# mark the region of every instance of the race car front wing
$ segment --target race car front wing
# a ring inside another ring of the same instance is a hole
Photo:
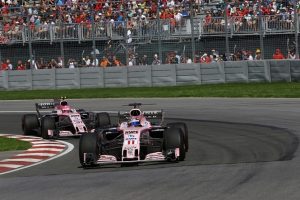
[[[152,162],[171,161],[176,161],[180,155],[179,148],[175,148],[177,149],[170,150],[167,152],[159,152],[151,153],[146,155],[145,159],[141,160],[138,158],[130,160],[128,160],[118,161],[115,156],[109,155],[100,155],[99,159],[96,162],[94,159],[92,154],[88,153],[84,153],[84,164],[89,165],[106,165],[117,164],[136,163],[143,163]]]

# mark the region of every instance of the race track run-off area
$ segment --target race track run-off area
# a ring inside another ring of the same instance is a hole
[[[300,195],[298,188],[300,181],[298,149],[298,136],[300,128],[297,118],[300,113],[298,109],[300,103],[295,99],[221,99],[184,98],[180,99],[112,99],[71,100],[74,106],[91,110],[126,110],[121,105],[133,102],[156,103],[156,105],[145,106],[145,110],[152,110],[163,108],[166,113],[166,122],[182,121],[188,124],[190,148],[185,161],[177,163],[141,164],[137,166],[122,167],[118,166],[106,166],[89,169],[82,169],[79,163],[78,154],[78,138],[69,138],[62,141],[74,145],[74,149],[65,155],[44,163],[0,176],[0,184],[1,200],[20,199],[97,199],[154,199],[297,199]],[[22,114],[32,110],[34,101],[1,102],[3,108],[0,117],[0,132],[11,134],[21,134],[21,120]]]

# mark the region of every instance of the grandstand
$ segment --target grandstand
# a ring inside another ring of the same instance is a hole
[[[285,0],[248,1],[194,0],[162,0],[156,1],[138,0],[31,0],[0,0],[0,60],[5,64],[9,58],[14,70],[21,63],[29,68],[78,67],[99,66],[102,59],[107,58],[109,63],[113,63],[114,56],[126,65],[152,65],[156,53],[163,64],[170,64],[182,62],[216,62],[230,60],[273,59],[274,50],[280,48],[285,58],[298,58],[299,8],[299,1]],[[259,52],[260,56],[254,56]]]

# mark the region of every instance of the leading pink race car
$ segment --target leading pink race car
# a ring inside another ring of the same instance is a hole
[[[128,104],[134,108],[127,112],[119,112],[118,117],[119,121],[117,125],[113,125],[110,127],[101,127],[90,133],[83,134],[80,139],[79,146],[79,158],[81,165],[85,168],[87,167],[108,164],[121,164],[160,161],[184,161],[188,148],[188,130],[186,124],[181,122],[170,123],[163,126],[163,111],[141,111],[140,107],[141,103]],[[110,122],[109,115],[105,115],[103,114],[100,121]]]

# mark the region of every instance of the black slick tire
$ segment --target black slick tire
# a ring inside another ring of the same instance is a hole
[[[164,150],[167,151],[171,149],[174,149],[179,148],[180,153],[179,154],[178,161],[183,161],[185,158],[186,152],[184,148],[184,137],[183,132],[180,128],[176,127],[170,127],[164,131]]]
[[[38,118],[36,114],[25,114],[24,116],[23,114],[22,121],[22,128],[24,135],[37,135],[36,129],[40,128],[39,127],[39,122]]]
[[[169,123],[168,122],[167,127],[175,127],[180,128],[183,132],[184,137],[184,141],[185,151],[188,152],[189,148],[188,130],[187,125],[185,123],[181,122],[176,122],[172,123]]]
[[[55,118],[51,117],[44,117],[43,119],[42,117],[41,124],[41,135],[43,139],[47,139],[49,138],[48,131],[49,130],[54,130],[56,129],[55,124]]]
[[[102,112],[100,113],[96,113],[95,122],[95,128],[105,128],[110,126],[111,124],[110,117],[108,113],[106,112]]]
[[[96,165],[96,161],[98,160],[100,152],[99,143],[100,145],[100,138],[99,138],[97,133],[83,133],[80,138],[79,145],[79,160],[82,167],[85,168],[89,166],[91,166]],[[87,163],[85,163],[84,156],[85,153],[91,155],[89,156],[93,156],[89,159],[92,159],[91,162]]]

